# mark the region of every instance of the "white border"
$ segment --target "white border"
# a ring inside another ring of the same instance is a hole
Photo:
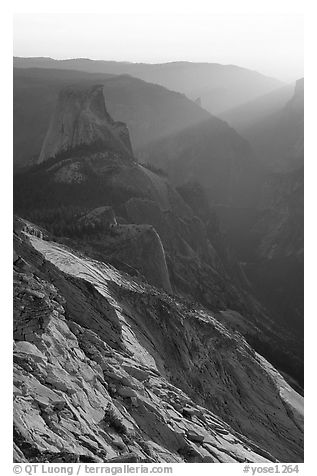
[[[7,2],[1,9],[0,46],[1,50],[0,57],[2,67],[1,76],[1,175],[0,199],[1,207],[1,281],[0,285],[1,295],[1,375],[2,380],[1,403],[2,416],[1,423],[1,461],[5,469],[1,469],[1,474],[12,474],[12,456],[11,452],[12,438],[12,404],[11,400],[12,378],[11,368],[12,364],[12,351],[11,347],[12,337],[12,257],[12,124],[12,16],[14,12],[61,12],[132,13],[156,13],[181,12],[185,14],[201,11],[207,14],[245,13],[268,14],[303,14],[304,7],[306,16],[305,95],[305,164],[305,233],[306,277],[305,316],[306,321],[305,342],[305,395],[305,465],[300,474],[307,470],[307,475],[314,474],[313,466],[315,462],[316,408],[315,388],[316,374],[315,368],[316,362],[315,352],[317,335],[316,328],[316,256],[317,252],[316,225],[316,214],[317,202],[315,193],[317,177],[317,127],[316,120],[317,110],[316,91],[317,87],[316,64],[316,36],[317,20],[315,2],[308,0],[304,2],[288,0],[267,0],[263,3],[252,0],[210,1],[166,0],[158,2],[147,0],[120,0],[116,2],[105,0],[56,0],[50,2],[30,0],[24,1]],[[181,471],[190,474],[196,470],[204,474],[242,474],[242,465],[224,465],[220,468],[208,465],[200,465],[196,468],[191,465],[182,465]]]

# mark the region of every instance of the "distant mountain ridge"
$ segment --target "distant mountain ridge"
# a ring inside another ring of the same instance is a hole
[[[283,85],[281,81],[268,77],[257,72],[233,65],[225,65],[214,63],[193,63],[184,61],[158,64],[135,63],[82,59],[55,60],[51,58],[22,58],[14,57],[14,66],[21,68],[51,68],[70,69],[96,73],[119,74],[128,74],[152,83],[159,84],[169,89],[186,94],[190,99],[195,100],[200,97],[201,105],[210,112],[216,115],[269,92]]]

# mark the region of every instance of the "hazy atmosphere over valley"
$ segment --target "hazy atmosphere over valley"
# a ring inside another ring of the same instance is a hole
[[[140,10],[111,13],[51,12],[15,13],[14,20],[13,97],[13,335],[14,341],[13,364],[13,463],[51,464],[86,463],[155,465],[173,468],[173,463],[208,463],[291,464],[295,473],[303,460],[304,330],[304,117],[303,18],[290,10],[265,13],[227,11],[204,14],[198,3],[192,16],[174,8],[163,14]]]

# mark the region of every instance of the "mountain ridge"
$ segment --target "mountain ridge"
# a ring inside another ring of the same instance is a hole
[[[127,73],[153,83],[160,84],[172,90],[184,93],[192,99],[201,97],[202,104],[210,113],[217,114],[231,107],[241,104],[252,98],[279,87],[282,83],[276,79],[265,76],[260,73],[237,66],[208,63],[175,62],[158,65],[152,64],[124,63],[99,60],[82,60],[78,59],[58,60],[46,59],[44,63],[45,67],[50,67],[59,62],[65,67],[74,68],[79,70],[117,74]],[[14,64],[36,66],[44,62],[34,59],[24,59],[14,58]]]

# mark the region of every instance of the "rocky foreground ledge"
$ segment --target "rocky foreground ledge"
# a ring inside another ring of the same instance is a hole
[[[289,387],[276,370],[250,347],[239,333],[230,331],[210,314],[155,288],[133,279],[107,264],[89,259],[74,250],[50,241],[36,228],[25,228],[21,220],[14,235],[14,461],[19,462],[263,462],[271,461],[297,462],[303,459],[302,398]]]

